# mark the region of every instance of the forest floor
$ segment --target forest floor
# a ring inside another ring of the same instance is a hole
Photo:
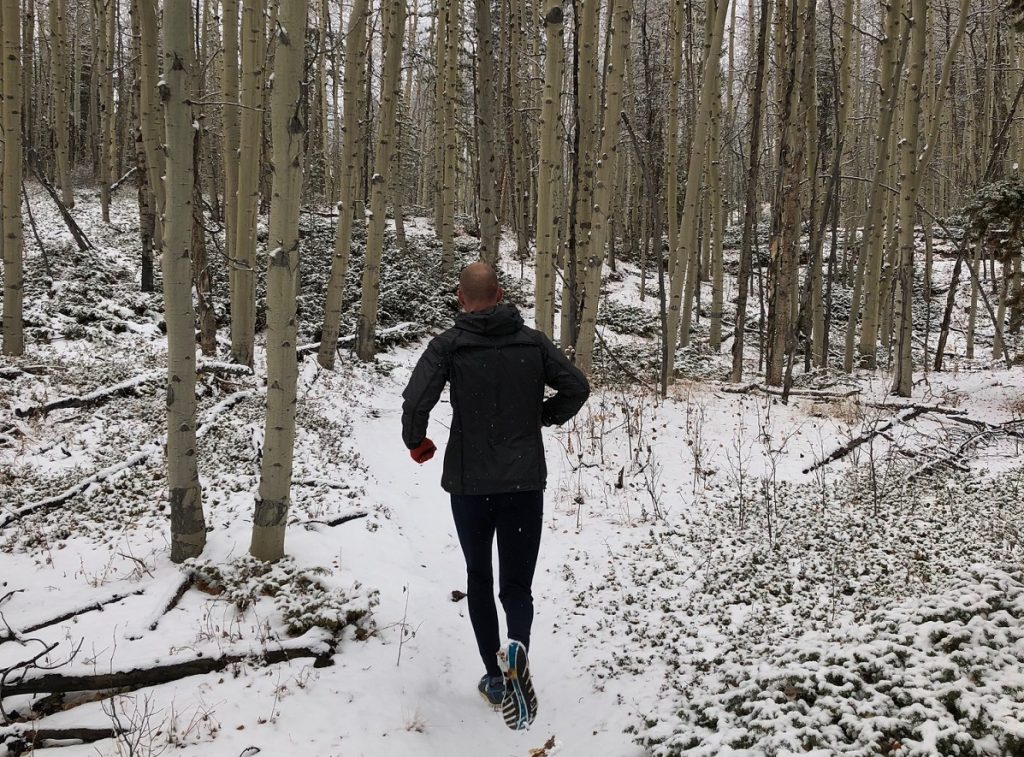
[[[97,250],[80,254],[41,194],[29,188],[52,279],[30,239],[27,266],[28,353],[0,364],[0,717],[0,756],[19,753],[13,735],[60,728],[118,729],[121,736],[52,750],[65,755],[395,755],[613,756],[688,754],[1009,754],[1024,747],[1024,519],[1024,367],[949,358],[946,372],[917,376],[912,400],[892,398],[887,371],[802,375],[788,404],[762,390],[756,374],[739,387],[724,382],[729,356],[695,348],[679,353],[685,375],[662,401],[650,387],[614,375],[623,364],[650,381],[655,298],[639,299],[639,270],[626,261],[608,278],[601,383],[574,422],[545,432],[549,468],[531,660],[541,711],[529,731],[512,733],[474,690],[481,672],[466,610],[464,565],[439,477],[451,407],[443,397],[429,426],[440,455],[422,467],[411,462],[400,438],[401,392],[427,336],[452,320],[451,282],[416,276],[413,265],[430,266],[438,248],[428,221],[411,218],[408,231],[416,254],[401,255],[381,286],[385,348],[372,366],[341,353],[335,372],[320,370],[312,354],[300,363],[294,491],[284,561],[269,569],[247,558],[263,426],[262,364],[253,376],[229,372],[213,358],[201,362],[199,460],[209,531],[204,557],[183,567],[170,564],[162,450],[164,345],[160,295],[139,293],[135,209],[125,194],[104,226],[94,197],[82,195],[75,213]],[[303,338],[313,343],[330,244],[329,222],[310,214],[305,220]],[[531,317],[532,272],[505,253],[504,280],[510,297]],[[113,675],[199,661],[219,669],[166,682]],[[460,237],[460,251],[469,260],[475,240]],[[948,261],[938,262],[936,280],[948,279]],[[89,393],[119,385],[112,398]],[[957,330],[948,350],[963,353]],[[693,341],[707,342],[703,319]]]

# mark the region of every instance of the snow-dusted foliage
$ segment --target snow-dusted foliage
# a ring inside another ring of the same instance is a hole
[[[706,690],[685,690],[672,719],[657,721],[641,733],[654,755],[797,754],[835,755],[1024,755],[1024,678],[1024,572],[1018,566],[1004,568],[979,565],[957,575],[944,591],[873,612],[860,624],[828,634],[812,634],[774,646],[762,643],[750,649],[756,656],[725,670]]]
[[[882,482],[864,467],[833,481],[797,486],[765,476],[747,482],[746,494],[734,483],[707,491],[707,512],[690,514],[683,524],[654,526],[639,553],[615,555],[602,581],[577,594],[577,605],[603,608],[587,627],[581,648],[595,638],[624,633],[628,641],[592,667],[598,680],[663,671],[664,679],[637,732],[638,741],[658,755],[781,754],[818,750],[815,754],[1000,755],[1021,754],[1021,688],[1024,684],[1024,573],[983,566],[1020,562],[1024,549],[1016,525],[1024,514],[1024,468],[992,477],[927,478],[905,486],[906,470],[898,467]]]
[[[327,585],[332,575],[325,569],[302,569],[289,557],[274,563],[265,563],[249,556],[242,556],[224,565],[200,559],[187,561],[186,568],[193,572],[200,587],[210,593],[219,594],[243,612],[264,598],[270,598],[281,622],[291,636],[300,636],[315,626],[337,633],[349,626],[354,626],[356,638],[365,638],[373,628],[371,611],[377,600],[377,592],[365,590],[358,582],[347,588]]]

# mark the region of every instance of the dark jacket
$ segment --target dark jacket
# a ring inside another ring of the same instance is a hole
[[[449,381],[453,418],[443,466],[442,487],[452,494],[491,494],[543,489],[547,480],[541,426],[565,423],[577,413],[590,393],[586,378],[544,334],[526,326],[516,308],[509,304],[500,304],[487,310],[457,315],[454,326],[431,340],[416,366],[403,395],[403,440],[409,449],[417,447],[426,435],[429,414]],[[545,385],[557,390],[555,395],[544,400]]]

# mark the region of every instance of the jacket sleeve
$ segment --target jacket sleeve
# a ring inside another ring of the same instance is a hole
[[[544,362],[545,382],[548,386],[556,390],[556,394],[543,402],[541,419],[544,426],[560,425],[571,419],[582,407],[589,395],[590,389],[587,379],[579,369],[571,363],[564,353],[554,345],[548,337],[538,332],[541,342]]]
[[[450,357],[446,344],[439,338],[434,338],[418,361],[403,394],[402,437],[407,448],[414,449],[425,439],[430,412],[437,402],[449,377]]]

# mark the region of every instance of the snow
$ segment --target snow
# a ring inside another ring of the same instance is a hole
[[[81,196],[74,212],[97,247],[95,268],[110,280],[96,297],[96,280],[70,278],[75,252],[57,217],[30,186],[43,237],[62,271],[49,291],[28,292],[36,329],[53,333],[50,344],[34,343],[20,365],[49,365],[49,373],[0,380],[1,429],[16,408],[67,396],[88,397],[108,385],[137,386],[137,393],[87,410],[66,408],[12,427],[18,443],[1,447],[0,521],[77,486],[81,490],[62,507],[30,515],[0,532],[0,598],[2,621],[18,630],[95,602],[110,604],[0,645],[0,670],[57,643],[45,659],[59,673],[124,671],[134,666],[312,644],[325,654],[334,640],[322,626],[337,626],[338,640],[327,668],[306,657],[277,665],[243,664],[118,696],[111,703],[89,702],[45,717],[47,726],[109,726],[115,716],[134,727],[148,749],[179,748],[189,755],[285,754],[347,755],[523,755],[552,743],[547,755],[745,754],[868,754],[901,723],[919,723],[898,754],[943,754],[950,739],[964,745],[965,722],[984,717],[973,754],[999,754],[1024,733],[1018,690],[1024,683],[1020,629],[1024,583],[1019,571],[1024,483],[1017,438],[997,433],[973,446],[963,465],[911,483],[908,474],[958,446],[978,430],[957,417],[994,425],[1020,418],[1024,371],[988,361],[954,361],[949,372],[917,376],[912,403],[951,410],[908,419],[907,403],[890,397],[886,372],[811,377],[804,388],[857,395],[843,399],[734,393],[722,381],[729,355],[682,351],[694,378],[678,380],[665,401],[643,387],[610,382],[598,387],[573,423],[544,431],[549,467],[531,659],[541,710],[531,730],[511,733],[474,690],[481,672],[464,600],[464,565],[439,477],[451,409],[445,396],[430,419],[439,454],[422,467],[412,462],[400,440],[401,392],[425,341],[391,347],[370,367],[341,352],[336,372],[319,370],[312,355],[300,362],[295,469],[285,560],[266,570],[247,557],[263,430],[264,354],[258,350],[254,375],[199,376],[199,461],[209,533],[204,555],[184,568],[169,563],[166,491],[161,467],[163,399],[158,376],[164,365],[159,296],[137,293],[131,193],[116,196],[111,227],[100,224],[94,197]],[[639,269],[622,261],[608,283],[606,341],[625,356],[657,350],[644,321],[656,313],[656,297],[639,300]],[[533,272],[515,259],[515,239],[501,240],[506,288],[530,312]],[[856,436],[903,418],[841,460],[804,472]],[[120,754],[123,745],[110,741],[62,748],[69,757]],[[380,330],[385,337],[428,336],[400,312]],[[406,234],[425,248],[435,241],[428,219],[409,218]],[[197,579],[165,615],[164,611],[187,574]],[[4,698],[4,710],[24,712],[30,696]],[[965,717],[952,717],[942,699],[955,693]],[[960,658],[942,649],[943,639],[959,639]],[[903,687],[905,704],[885,689],[886,681]],[[38,257],[30,244],[29,285]],[[331,528],[324,521],[363,514]],[[83,294],[99,306],[78,310]]]

